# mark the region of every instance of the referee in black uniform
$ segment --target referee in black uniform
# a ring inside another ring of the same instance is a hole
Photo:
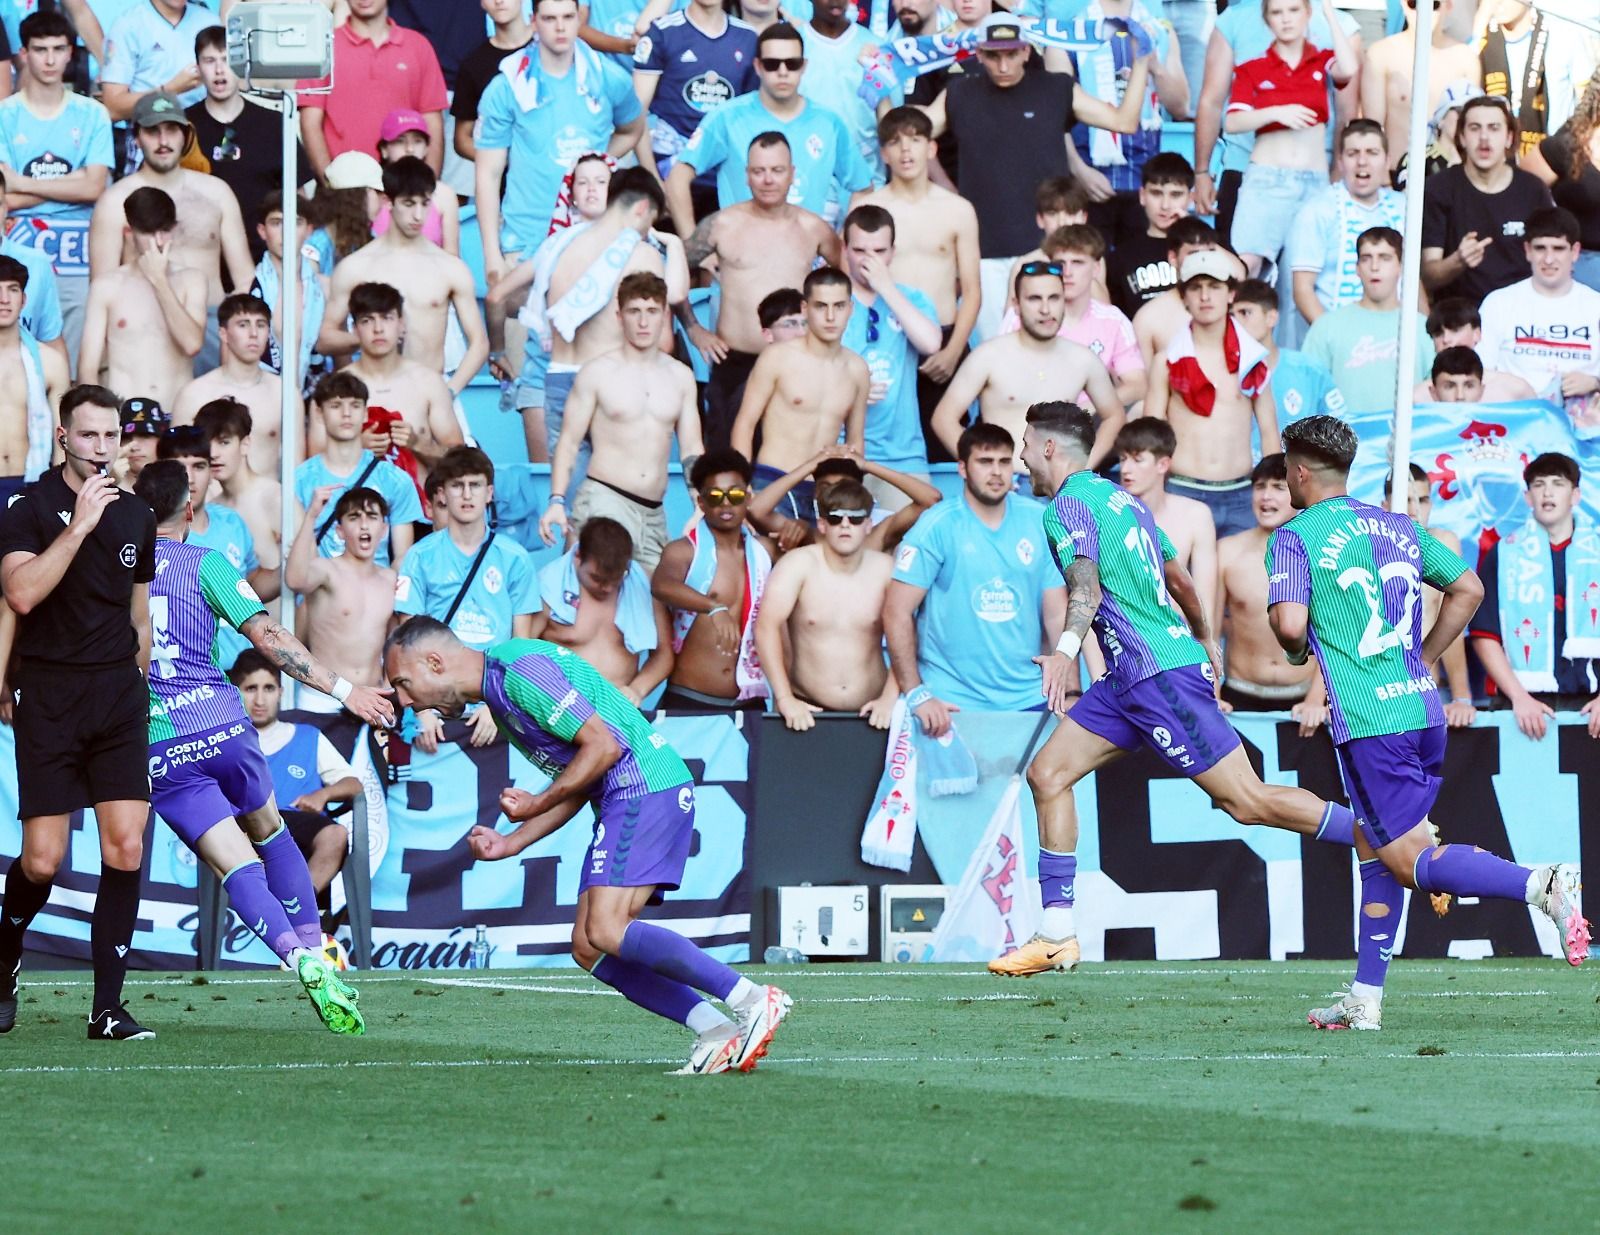
[[[98,1041],[154,1037],[122,1008],[122,990],[138,909],[143,834],[149,814],[147,754],[150,624],[148,585],[154,577],[155,518],[149,507],[106,476],[122,438],[118,397],[100,385],[79,385],[61,397],[58,439],[66,460],[23,491],[0,517],[0,587],[17,616],[14,724],[23,851],[7,872],[0,910],[0,1033],[14,1026],[24,931],[46,901],[69,840],[69,814],[93,805],[98,823],[102,864],[91,929],[94,993],[87,1036]]]

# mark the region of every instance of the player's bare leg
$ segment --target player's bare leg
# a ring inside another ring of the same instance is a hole
[[[1330,811],[1330,804],[1299,787],[1266,784],[1257,774],[1243,747],[1239,745],[1194,780],[1211,798],[1214,804],[1240,824],[1269,826],[1317,838],[1321,837]]]
[[[1074,886],[1079,825],[1072,786],[1124,753],[1119,747],[1074,722],[1069,715],[1063,719],[1030,764],[1026,774],[1037,812],[1040,843],[1039,879],[1044,913],[1039,932],[1025,944],[988,964],[989,972],[1006,977],[1029,977],[1042,972],[1074,969],[1082,955],[1073,923]]]

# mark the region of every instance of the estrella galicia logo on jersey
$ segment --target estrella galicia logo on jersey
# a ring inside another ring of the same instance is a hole
[[[119,552],[119,559],[126,568],[132,569],[137,564],[137,547],[131,543],[126,543]]]
[[[24,166],[23,175],[39,179],[57,179],[69,175],[73,169],[70,161],[48,151],[31,160]]]
[[[1165,750],[1170,748],[1172,741],[1172,736],[1169,730],[1164,727],[1158,726],[1151,730],[1151,737],[1161,749]]]
[[[1020,609],[1020,603],[1016,591],[1004,578],[996,576],[978,586],[972,593],[972,606],[974,614],[980,621],[991,623],[1006,623],[1017,619]]]
[[[732,99],[735,93],[732,83],[711,68],[692,78],[683,86],[682,96],[687,104],[701,113],[709,113]]]
[[[1035,556],[1035,548],[1030,539],[1022,538],[1017,543],[1015,547],[1016,556],[1023,566],[1030,566]]]
[[[688,813],[692,810],[694,803],[694,797],[692,787],[686,785],[680,788],[677,801],[681,812]]]

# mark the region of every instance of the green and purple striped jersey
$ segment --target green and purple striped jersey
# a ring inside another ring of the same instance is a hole
[[[565,647],[538,639],[513,639],[486,650],[483,695],[502,732],[532,762],[554,778],[562,772],[575,756],[577,732],[591,716],[598,716],[622,748],[622,756],[593,789],[594,796],[636,797],[693,782],[685,763],[628,698],[586,661]]]
[[[1164,565],[1177,554],[1143,502],[1116,485],[1086,470],[1069,475],[1044,515],[1044,531],[1054,559],[1064,577],[1073,557],[1082,556],[1096,563],[1103,596],[1092,625],[1108,664],[1108,676],[1118,692],[1161,672],[1209,662],[1205,649],[1194,637],[1182,613],[1166,591]]]
[[[1289,601],[1309,608],[1308,641],[1326,683],[1332,739],[1338,744],[1357,738],[1399,733],[1443,724],[1445,717],[1434,679],[1422,657],[1421,585],[1448,586],[1468,569],[1464,561],[1409,517],[1341,495],[1316,503],[1273,532],[1265,555],[1269,582],[1268,606]]]
[[[226,725],[246,718],[240,696],[217,664],[216,647],[223,622],[237,629],[265,608],[258,595],[221,552],[183,542],[158,538],[155,548],[155,577],[148,590],[152,640],[149,683],[150,705],[149,742],[165,742]]]

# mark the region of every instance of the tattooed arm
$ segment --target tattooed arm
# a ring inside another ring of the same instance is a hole
[[[1069,595],[1064,633],[1076,634],[1081,640],[1087,636],[1094,616],[1099,607],[1102,596],[1097,564],[1087,557],[1077,555],[1067,567],[1065,574]]]
[[[369,687],[353,686],[317,661],[295,635],[262,611],[243,623],[239,629],[255,648],[275,666],[300,682],[321,692],[339,697],[340,688],[349,688],[342,700],[346,708],[369,723],[387,728],[393,724],[392,710],[382,691]]]
[[[1064,628],[1061,638],[1064,642],[1074,635],[1079,648],[1089,632],[1092,620],[1100,604],[1102,593],[1096,561],[1084,556],[1075,556],[1064,571],[1068,591]],[[1059,642],[1054,649],[1033,658],[1042,671],[1041,693],[1051,711],[1059,715],[1068,711],[1068,699],[1080,696],[1080,674],[1076,650],[1064,650]]]

